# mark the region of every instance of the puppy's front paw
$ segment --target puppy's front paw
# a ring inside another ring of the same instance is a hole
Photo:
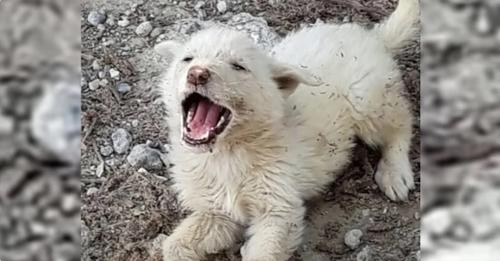
[[[162,251],[163,261],[198,261],[202,260],[196,253],[195,251],[187,247],[182,245],[177,241],[171,238],[168,238],[163,241],[162,247]]]
[[[379,187],[385,194],[389,198],[394,201],[407,201],[409,191],[415,188],[414,180],[412,171],[408,159],[401,159],[401,161],[389,161],[386,159],[382,159],[379,164],[377,171],[375,175],[375,180]]]

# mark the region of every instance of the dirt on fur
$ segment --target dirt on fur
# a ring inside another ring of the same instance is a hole
[[[168,130],[163,119],[166,113],[156,87],[165,63],[152,50],[156,42],[173,37],[170,33],[190,33],[197,28],[181,31],[176,23],[179,19],[225,22],[235,15],[244,12],[264,19],[272,30],[281,37],[303,25],[314,24],[319,19],[325,22],[353,22],[369,25],[379,21],[394,10],[396,2],[388,0],[366,1],[331,1],[297,0],[271,5],[266,1],[225,0],[226,10],[217,7],[218,1],[114,0],[85,1],[81,2],[82,32],[82,176],[82,209],[82,260],[161,260],[157,247],[159,240],[170,232],[186,214],[180,207],[170,187],[168,156]],[[411,156],[417,189],[411,193],[409,203],[393,203],[376,186],[373,176],[380,154],[360,143],[355,150],[353,162],[346,170],[344,175],[332,185],[321,198],[308,202],[307,227],[303,244],[291,260],[415,260],[419,257],[420,147],[419,139],[420,75],[420,44],[415,42],[397,57],[406,85],[407,97],[411,100],[416,118]],[[133,146],[146,143],[162,157],[163,168],[155,169],[131,165],[127,159]],[[121,155],[113,147],[113,135],[120,127],[130,134],[128,149]],[[344,244],[345,233],[353,229],[360,229],[363,233],[360,244],[354,251]],[[210,260],[240,260],[238,245],[234,248],[214,256]],[[102,12],[106,21],[96,27],[88,21],[90,12]],[[136,32],[138,25],[146,21],[151,22],[152,28],[146,29],[147,33]]]

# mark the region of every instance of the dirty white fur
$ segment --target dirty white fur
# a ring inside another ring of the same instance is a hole
[[[188,43],[167,42],[159,45],[156,50],[172,61],[164,82],[166,102],[169,110],[168,122],[170,127],[172,174],[182,205],[194,212],[181,223],[163,244],[164,261],[204,260],[207,255],[230,247],[239,241],[246,240],[241,250],[243,261],[286,261],[300,244],[304,225],[304,200],[317,195],[340,174],[348,163],[356,135],[367,143],[380,148],[384,154],[374,177],[383,192],[392,200],[406,200],[409,191],[415,186],[408,156],[411,136],[412,117],[408,102],[401,94],[403,87],[401,76],[393,57],[406,43],[417,35],[419,10],[418,0],[401,0],[397,9],[386,21],[369,30],[354,24],[336,25],[319,25],[293,33],[276,46],[269,55],[262,52],[244,35],[226,28],[214,28],[197,33]],[[187,147],[181,140],[181,101],[187,91],[186,82],[187,70],[194,65],[207,67],[213,76],[201,93],[232,110],[233,118],[227,129],[218,137],[210,152]],[[235,60],[249,71],[236,71],[230,66]],[[193,61],[183,62],[185,56],[193,56]]]

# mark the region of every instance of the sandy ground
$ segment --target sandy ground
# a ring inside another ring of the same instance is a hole
[[[282,36],[304,24],[313,24],[319,19],[325,22],[355,22],[367,25],[380,20],[393,10],[396,2],[387,0],[367,1],[312,1],[298,0],[272,6],[265,1],[226,1],[227,10],[219,12],[215,1],[141,1],[121,0],[93,1],[83,0],[82,5],[82,140],[82,260],[156,260],[150,243],[161,234],[168,235],[185,214],[181,209],[169,187],[168,161],[164,161],[161,169],[131,165],[127,159],[135,145],[146,143],[159,156],[167,155],[168,131],[162,119],[166,113],[155,89],[164,62],[152,52],[152,48],[158,40],[185,36],[199,29],[199,21],[214,21],[225,22],[241,12],[246,12],[255,17],[262,17],[274,34]],[[308,203],[307,229],[303,245],[292,260],[417,260],[419,255],[419,206],[420,190],[412,191],[409,203],[392,203],[380,192],[373,180],[374,169],[380,155],[360,143],[356,149],[354,161],[342,177],[330,187],[323,197]],[[420,45],[416,42],[397,57],[407,86],[407,95],[413,103],[414,113],[419,118]],[[420,183],[420,153],[418,121],[416,121],[411,157],[418,187]],[[360,245],[351,250],[344,243],[344,233],[356,228],[363,231]],[[120,155],[113,147],[113,135],[121,127],[131,136],[125,135],[125,151]],[[92,26],[87,19],[91,11],[100,11],[108,17],[102,26]],[[238,248],[213,256],[212,260],[238,260]],[[137,26],[146,20],[151,22],[153,29],[147,36],[136,35]],[[122,83],[129,84],[130,90],[118,88]],[[368,253],[368,259],[363,259],[363,253]],[[111,76],[115,69],[120,75]]]

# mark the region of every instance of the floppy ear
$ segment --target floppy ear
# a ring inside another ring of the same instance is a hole
[[[283,64],[279,63],[272,66],[272,78],[277,84],[279,89],[283,94],[285,98],[292,94],[300,83],[302,83],[313,86],[317,86],[322,84],[321,80],[304,70],[291,65]]]
[[[154,48],[155,52],[159,54],[163,57],[170,61],[175,57],[175,54],[179,53],[182,47],[181,43],[176,41],[171,40],[169,41],[165,41],[158,44],[154,46]]]

